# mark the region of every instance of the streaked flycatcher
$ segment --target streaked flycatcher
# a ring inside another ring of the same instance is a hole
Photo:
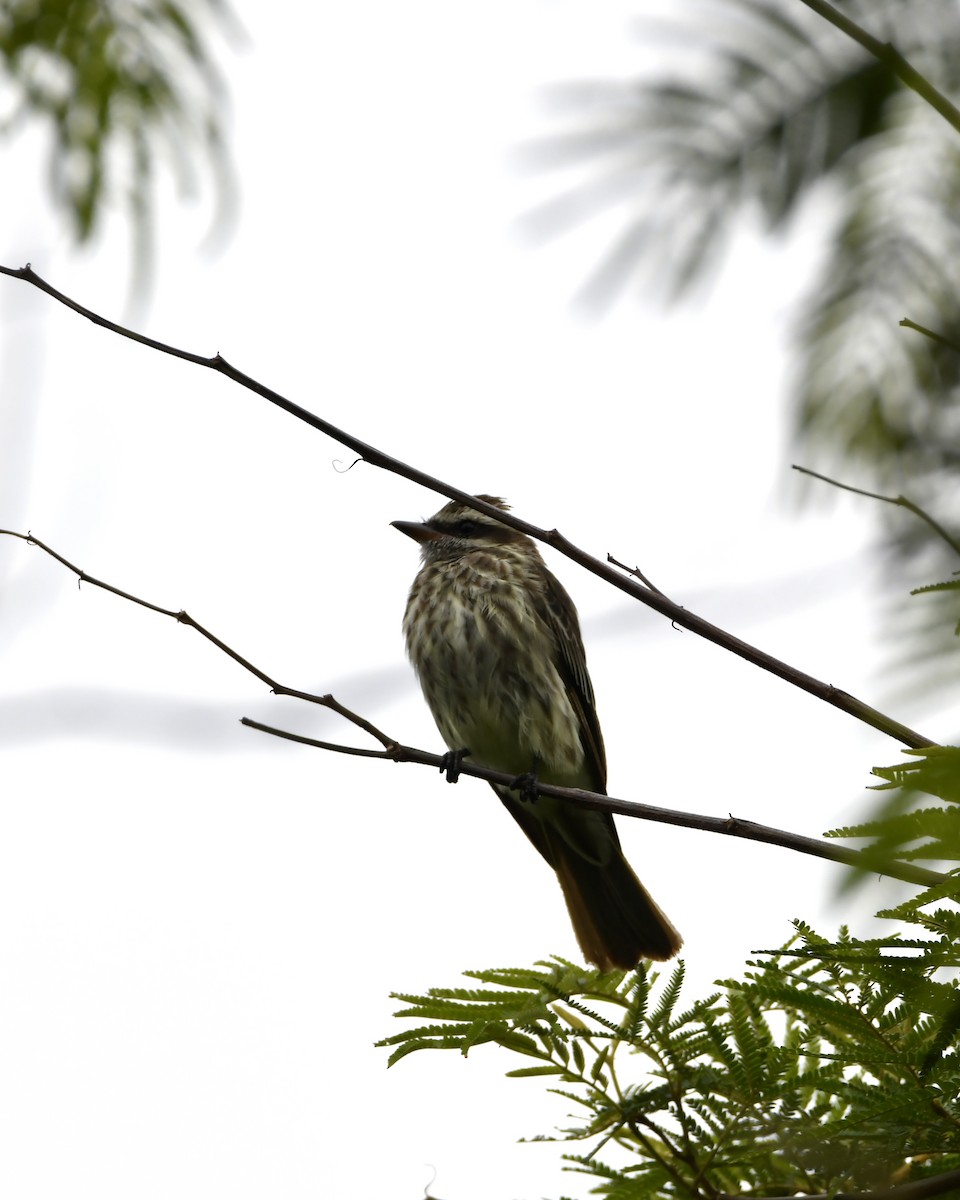
[[[406,647],[439,730],[450,752],[464,751],[478,765],[540,782],[606,793],[605,753],[575,607],[530,538],[466,506],[451,501],[425,523],[394,521],[394,526],[421,544],[422,564],[411,589],[404,620]],[[587,960],[604,969],[634,967],[642,959],[668,960],[680,949],[681,937],[646,891],[624,857],[612,816],[539,794],[528,800],[503,785],[493,785],[502,802],[558,877],[580,947]],[[483,501],[505,510],[508,506],[499,498],[482,496]]]

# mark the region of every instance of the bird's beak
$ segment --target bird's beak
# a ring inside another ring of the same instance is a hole
[[[393,521],[391,525],[420,544],[424,544],[439,539],[442,535],[426,524],[407,521]]]

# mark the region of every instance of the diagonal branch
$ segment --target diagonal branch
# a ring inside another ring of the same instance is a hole
[[[537,782],[537,794],[566,800],[582,808],[664,824],[766,843],[845,865],[928,887],[947,882],[949,875],[897,860],[889,860],[878,864],[872,856],[868,859],[862,851],[827,841],[790,832],[732,816],[717,817],[654,806],[579,789]],[[241,718],[244,725],[270,735],[328,751],[401,763],[415,763],[444,771],[447,765],[445,756],[396,743],[383,750],[363,749],[322,741],[267,725],[249,718]],[[492,783],[509,786],[517,781],[515,776],[476,765],[464,758],[459,773]]]
[[[29,283],[97,325],[163,353],[218,372],[259,395],[360,455],[365,462],[421,485],[447,498],[459,501],[550,546],[569,559],[679,625],[865,723],[908,747],[918,748],[934,744],[931,739],[876,710],[850,694],[805,673],[764,652],[680,606],[661,593],[644,585],[571,543],[558,531],[539,528],[390,456],[319,417],[232,366],[219,353],[211,357],[200,356],[139,334],[104,318],[64,295],[34,272],[29,264],[19,270],[0,265],[0,273]]]
[[[858,867],[926,886],[944,883],[947,877],[935,871],[896,860],[878,864],[872,857],[868,862],[861,851],[832,842],[797,834],[734,817],[714,817],[639,803],[577,789],[538,783],[539,793],[563,799],[581,807],[644,820],[763,842],[850,866]],[[36,546],[88,584],[192,628],[253,676],[267,684],[274,693],[298,698],[332,710],[379,742],[382,749],[363,748],[319,740],[271,727],[248,718],[241,719],[246,726],[291,741],[346,755],[418,764],[446,770],[446,756],[402,745],[364,718],[339,703],[332,695],[317,695],[281,685],[182,610],[169,609],[136,596],[88,574],[33,535],[0,529],[0,535],[11,536]],[[510,786],[515,777],[475,765],[464,759],[459,772],[485,781]]]
[[[919,95],[955,129],[960,133],[960,110],[924,76],[911,65],[891,42],[882,42],[833,5],[824,0],[800,0],[808,7],[860,45],[885,66],[904,84]]]
[[[862,489],[833,479],[810,469],[794,464],[792,469],[846,491],[904,508],[922,520],[960,557],[960,544],[932,517],[922,508],[912,501],[902,495],[890,496]]]
[[[94,577],[76,566],[32,534],[25,534],[0,528],[0,534],[20,539],[40,549],[78,576],[78,582],[84,582],[192,628],[250,673],[262,681],[277,695],[285,695],[330,709],[373,737],[386,747],[393,747],[394,741],[364,718],[343,706],[330,694],[320,696],[282,685],[239,654],[183,610],[172,610],[142,599]]]
[[[960,345],[955,341],[908,318],[904,318],[899,321],[899,326],[911,329],[918,332],[933,341],[955,352],[960,353]]]

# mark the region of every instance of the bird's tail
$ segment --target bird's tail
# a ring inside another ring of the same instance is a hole
[[[613,968],[632,969],[641,959],[666,960],[678,953],[682,943],[680,935],[643,886],[619,849],[602,865],[589,861],[558,837],[553,844],[553,864],[560,882],[578,942],[587,960],[608,971]]]

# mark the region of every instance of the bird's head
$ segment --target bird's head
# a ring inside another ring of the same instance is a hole
[[[503,553],[506,547],[533,546],[529,539],[519,532],[457,501],[451,501],[425,522],[394,521],[391,525],[421,544],[424,562],[454,561],[476,551]],[[478,499],[505,511],[510,507],[501,497],[479,494]]]

